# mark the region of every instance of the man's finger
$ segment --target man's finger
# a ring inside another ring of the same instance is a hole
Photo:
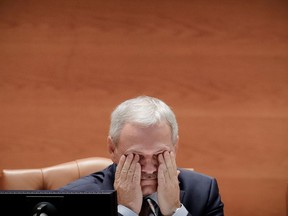
[[[121,155],[119,162],[117,166],[117,168],[115,174],[115,180],[117,181],[120,177],[121,171],[123,167],[124,163],[126,159],[126,156],[125,155]]]

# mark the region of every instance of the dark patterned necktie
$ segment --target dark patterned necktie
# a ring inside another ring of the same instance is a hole
[[[151,214],[151,208],[150,210],[149,203],[148,204],[147,199],[143,199],[142,207],[140,212],[139,215],[140,216],[149,216],[150,212]]]
[[[139,214],[139,216],[156,216],[158,215],[157,212],[159,208],[158,207],[155,201],[154,201],[150,198],[147,198],[143,199],[143,202],[141,210]],[[150,201],[151,207],[149,204]]]

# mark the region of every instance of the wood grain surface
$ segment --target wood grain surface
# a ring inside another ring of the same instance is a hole
[[[287,214],[288,156],[288,6],[287,0],[185,1],[164,0],[156,1],[109,0],[105,1],[93,0],[61,0],[55,1],[41,0],[0,0],[0,168],[19,168],[42,167],[90,156],[109,156],[106,145],[110,114],[114,107],[126,99],[143,94],[158,97],[168,103],[176,113],[179,122],[180,144],[177,160],[179,167],[189,167],[217,178],[225,205],[225,211],[227,216],[283,216]]]

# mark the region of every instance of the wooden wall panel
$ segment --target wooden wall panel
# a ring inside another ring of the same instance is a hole
[[[48,166],[53,164],[96,155],[109,157],[106,147],[110,111],[122,100],[142,94],[159,97],[171,105],[178,117],[180,129],[180,147],[178,155],[178,166],[190,167],[218,178],[227,215],[240,216],[286,215],[286,200],[288,176],[288,109],[288,4],[285,0],[242,1],[118,1],[114,0],[102,1],[87,0],[33,1],[0,0],[0,168],[20,168]]]

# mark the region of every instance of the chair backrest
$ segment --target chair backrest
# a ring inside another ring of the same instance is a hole
[[[0,189],[3,190],[51,190],[56,189],[67,184],[68,183],[88,174],[101,170],[111,164],[113,162],[109,159],[104,157],[90,157],[55,165],[48,167],[36,169],[3,169],[0,179]]]

